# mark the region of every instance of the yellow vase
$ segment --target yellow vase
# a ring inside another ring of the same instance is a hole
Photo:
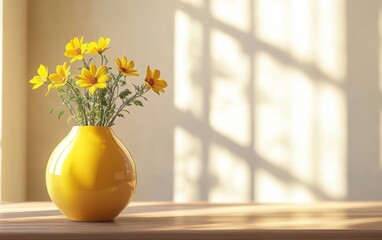
[[[49,195],[53,202],[62,212],[66,217],[74,221],[110,221],[117,217],[121,211],[125,208],[132,198],[135,192],[136,186],[136,170],[134,161],[131,155],[114,134],[110,127],[96,126],[74,126],[70,132],[54,150],[49,160],[46,171],[46,184]]]

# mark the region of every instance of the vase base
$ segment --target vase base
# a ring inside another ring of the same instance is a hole
[[[97,220],[83,219],[84,220],[80,219],[71,219],[67,217],[70,221],[75,222],[114,222],[114,219],[108,220]]]

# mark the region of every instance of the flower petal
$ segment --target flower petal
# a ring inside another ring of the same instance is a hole
[[[122,65],[121,60],[118,58],[115,59],[115,60],[119,69],[120,67],[121,69]]]
[[[89,79],[94,76],[92,74],[87,68],[82,68],[81,72],[82,76],[86,77],[84,78],[89,78]]]
[[[43,65],[40,65],[38,71],[37,71],[40,76],[48,77],[46,76],[48,76],[48,72],[47,68]]]
[[[108,45],[110,44],[110,38],[106,38],[105,41],[105,48],[109,46]]]
[[[96,75],[97,71],[97,67],[93,64],[91,64],[90,67],[90,71],[91,77],[97,76]]]
[[[104,75],[98,78],[97,79],[98,84],[99,83],[103,83],[109,81],[110,79],[111,78],[107,75]]]
[[[41,78],[42,80],[41,76],[35,76],[30,80],[28,81],[33,84],[41,82]]]
[[[50,73],[49,78],[50,80],[57,83],[61,83],[62,81],[62,79],[63,77],[55,73],[51,74]]]
[[[33,86],[33,90],[38,88],[44,84],[43,82],[39,82],[37,83]]]
[[[102,37],[100,37],[98,42],[98,46],[99,48],[103,48],[105,43],[104,40],[104,38]]]
[[[162,89],[167,87],[167,82],[165,80],[161,79],[159,81],[158,79],[155,83],[155,87],[156,86],[160,88],[162,88]]]
[[[156,94],[160,95],[159,90],[157,88],[153,87],[152,89]]]
[[[131,69],[133,69],[135,65],[133,61],[128,61],[126,65],[126,68],[130,70]]]
[[[125,57],[123,57],[121,61],[121,65],[124,67],[126,67],[127,63],[127,58]]]
[[[77,51],[75,50],[68,50],[63,54],[67,57],[73,57],[77,56]]]
[[[147,66],[146,74],[146,78],[151,79],[151,70],[149,66]]]
[[[106,83],[98,83],[94,85],[97,86],[95,87],[102,88],[103,89],[107,87]]]
[[[152,78],[155,80],[159,79],[160,75],[160,71],[158,69],[154,69],[153,73],[152,74]]]
[[[91,95],[95,95],[94,94],[96,90],[96,86],[94,85],[90,87],[88,88],[90,89],[88,89]]]
[[[139,76],[139,72],[138,74],[137,70],[133,70],[131,71],[125,75],[129,76]]]
[[[95,77],[98,78],[99,78],[104,75],[107,74],[107,70],[106,66],[101,66],[101,68],[100,66],[96,72]]]

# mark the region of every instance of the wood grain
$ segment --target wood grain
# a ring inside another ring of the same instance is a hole
[[[6,203],[0,204],[0,239],[124,239],[246,239],[382,239],[382,202],[334,202],[310,204],[218,204],[198,203],[178,204],[166,202],[139,202],[131,204],[114,222],[73,222],[66,219],[51,203],[37,202],[29,202],[27,203]]]

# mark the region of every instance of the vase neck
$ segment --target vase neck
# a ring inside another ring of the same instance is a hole
[[[112,133],[112,129],[111,127],[103,126],[73,126],[71,132],[75,132],[77,134],[93,134],[97,135],[114,134]]]

